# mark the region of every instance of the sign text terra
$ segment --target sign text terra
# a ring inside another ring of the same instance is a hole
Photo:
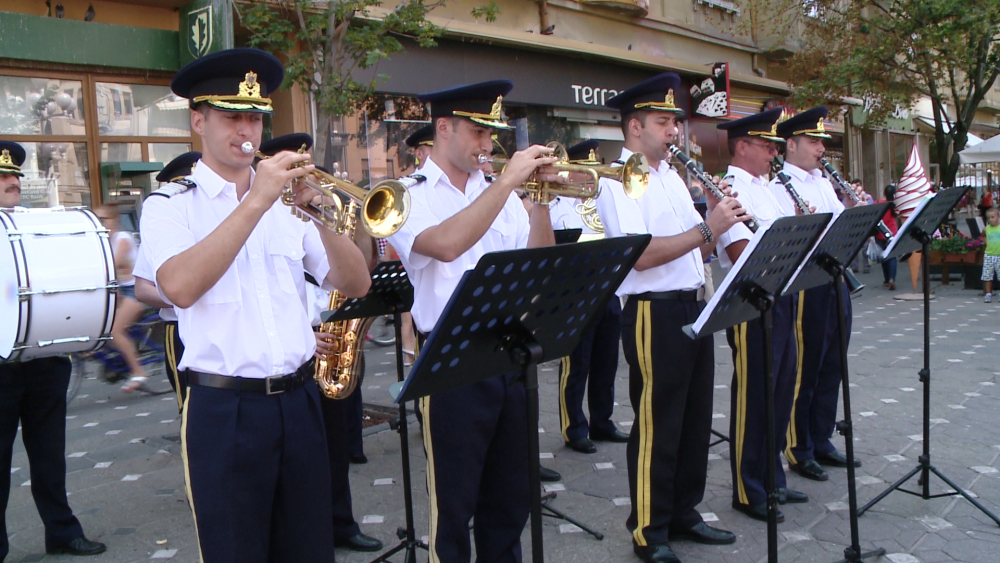
[[[571,87],[574,92],[574,102],[578,104],[605,106],[606,100],[612,98],[617,95],[620,91],[613,89],[594,87],[584,85],[572,84]]]

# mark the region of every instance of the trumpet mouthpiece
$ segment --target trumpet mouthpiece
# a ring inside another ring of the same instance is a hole
[[[250,154],[254,152],[254,148],[252,143],[248,141],[244,142],[241,146],[241,150],[246,154]]]
[[[489,155],[483,154],[479,154],[481,155],[477,155],[477,161],[479,164],[483,164],[488,162],[492,162],[494,160]]]

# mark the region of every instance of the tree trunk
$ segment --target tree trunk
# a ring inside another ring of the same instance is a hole
[[[332,141],[330,133],[330,118],[321,112],[317,104],[316,108],[317,112],[317,121],[314,154],[313,153],[314,162],[322,163],[323,166],[332,172],[333,170],[333,151],[331,145]]]

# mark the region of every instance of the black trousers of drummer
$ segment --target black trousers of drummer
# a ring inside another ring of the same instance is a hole
[[[622,314],[622,341],[624,354],[630,369],[629,390],[635,417],[627,447],[627,457],[632,505],[626,525],[637,545],[644,546],[668,542],[670,529],[687,529],[701,522],[702,518],[695,508],[703,499],[706,480],[708,449],[712,418],[714,359],[713,338],[707,336],[693,341],[681,331],[682,327],[695,321],[705,305],[704,301],[645,300],[630,295]]]
[[[767,501],[765,486],[767,457],[766,451],[765,354],[763,332],[758,319],[726,329],[726,336],[732,351],[734,370],[731,388],[730,451],[734,501],[749,506],[761,504]],[[797,311],[796,306],[797,296],[785,296],[777,299],[772,312],[772,333],[774,414],[776,487],[785,488],[785,477],[780,460],[790,416],[797,371],[797,349],[794,329]]]
[[[169,383],[174,391],[176,396],[179,411],[182,410],[187,387],[186,376],[184,370],[178,371],[177,366],[183,354],[184,346],[177,328],[178,324],[177,321],[165,321],[164,339],[165,363]]]
[[[48,357],[20,363],[0,364],[0,562],[9,552],[5,515],[9,497],[13,448],[19,423],[30,470],[31,493],[45,529],[46,549],[59,547],[83,535],[82,527],[69,506],[66,491],[65,430],[67,405],[66,396],[71,370],[71,361],[65,357]]]
[[[201,555],[204,562],[276,563],[285,561],[327,563],[334,562],[329,462],[318,388],[310,376],[302,385],[285,392],[268,395],[261,391],[219,388],[189,384],[182,417],[182,448],[189,501],[192,507]],[[311,376],[312,363],[302,367]]]
[[[429,494],[429,563],[467,563],[472,560],[469,527],[472,520],[477,563],[518,563],[522,562],[520,537],[529,517],[530,497],[527,448],[527,403],[523,385],[515,381],[519,374],[513,373],[423,397],[418,402],[427,465],[427,486]],[[418,355],[427,335],[417,333]]]
[[[356,388],[354,392],[346,398],[337,400],[321,397],[321,403],[327,439],[327,450],[330,467],[332,504],[332,516],[333,532],[335,541],[347,540],[361,533],[360,527],[354,518],[349,476],[352,435],[351,428],[351,420],[360,426],[356,407],[361,404],[360,388]]]
[[[614,403],[614,382],[618,366],[621,329],[621,308],[619,299],[615,297],[610,300],[601,317],[583,336],[580,342],[571,355],[563,358],[560,367],[559,392],[560,422],[563,439],[567,442],[588,437],[590,431],[609,434],[617,429],[611,419]],[[587,393],[590,418],[589,424],[583,409],[583,401],[585,388]]]
[[[800,292],[799,303],[802,313],[796,326],[797,345],[802,357],[793,394],[794,398],[790,423],[787,432],[786,458],[793,465],[834,452],[835,448],[830,440],[834,432],[842,377],[835,286],[831,283]],[[849,297],[845,300],[846,330],[849,343],[852,321],[852,307]]]

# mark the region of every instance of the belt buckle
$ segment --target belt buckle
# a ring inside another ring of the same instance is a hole
[[[272,390],[272,383],[277,380],[281,380],[281,376],[274,376],[265,378],[265,394],[268,395],[279,394],[284,392],[284,389],[276,390]]]

